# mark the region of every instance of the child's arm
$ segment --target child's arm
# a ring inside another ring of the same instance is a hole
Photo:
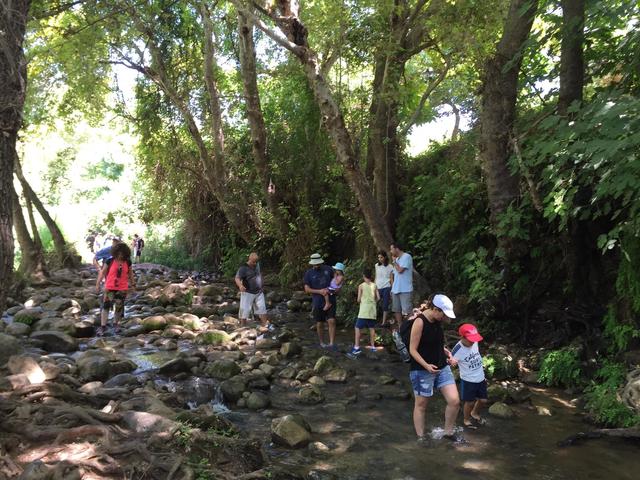
[[[374,291],[375,293],[375,297],[376,301],[379,301],[380,299],[380,295],[378,290],[377,287]]]
[[[357,303],[359,303],[361,302],[362,292],[362,285],[361,283],[358,287],[357,298]]]

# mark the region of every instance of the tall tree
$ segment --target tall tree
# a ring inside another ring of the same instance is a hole
[[[497,229],[500,217],[519,196],[519,178],[510,171],[508,161],[513,152],[511,139],[516,115],[516,104],[518,89],[518,78],[522,62],[523,48],[528,37],[537,11],[537,0],[511,0],[502,35],[492,56],[485,64],[482,92],[480,154],[485,172],[492,223],[498,232],[498,241],[508,258],[513,246],[506,234]]]
[[[379,249],[387,249],[392,241],[392,236],[372,192],[371,187],[360,167],[352,139],[339,106],[334,97],[331,87],[322,74],[322,70],[315,51],[310,47],[307,39],[308,31],[298,16],[299,6],[297,1],[281,0],[277,1],[277,10],[270,11],[252,1],[254,8],[261,11],[272,19],[280,29],[281,35],[267,26],[238,0],[231,0],[238,10],[275,41],[295,55],[301,63],[306,77],[323,117],[323,124],[334,144],[337,158],[344,170],[346,180],[354,193],[374,243]]]
[[[20,246],[21,256],[19,271],[24,275],[29,278],[37,280],[43,280],[49,275],[45,263],[41,243],[36,243],[31,237],[25,220],[17,193],[14,190],[13,197],[13,211],[14,225],[19,246]]]
[[[14,253],[13,228],[13,173],[16,157],[16,142],[18,132],[22,125],[22,119],[26,90],[26,63],[23,49],[23,45],[30,2],[29,0],[0,1],[0,311],[4,310],[6,299],[11,281]]]
[[[44,221],[51,234],[56,254],[61,265],[70,268],[74,268],[78,266],[81,261],[70,245],[68,245],[61,230],[33,189],[31,187],[23,173],[20,163],[16,158],[14,166],[16,177],[19,179],[26,201],[33,204]]]
[[[582,101],[585,69],[583,55],[585,12],[585,0],[562,0],[561,3],[563,15],[561,33],[562,37],[561,46],[560,73],[560,85],[558,103],[558,113],[563,116],[567,115],[568,108],[574,101]]]

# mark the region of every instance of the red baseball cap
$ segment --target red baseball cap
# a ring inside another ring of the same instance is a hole
[[[477,329],[474,325],[466,323],[460,326],[458,332],[460,336],[465,338],[470,341],[475,342],[479,342],[483,340],[483,337],[479,333]]]

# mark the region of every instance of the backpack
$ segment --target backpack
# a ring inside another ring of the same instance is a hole
[[[141,238],[139,238],[138,245],[138,249],[141,250],[143,249],[145,244],[143,239]]]
[[[411,333],[412,328],[415,318],[405,319],[400,328],[400,337],[406,348],[409,350]]]

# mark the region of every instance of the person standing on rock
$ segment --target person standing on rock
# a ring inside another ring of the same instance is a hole
[[[425,434],[426,409],[435,389],[439,389],[446,401],[444,433],[443,437],[457,443],[464,443],[464,438],[454,432],[454,427],[460,405],[460,401],[454,377],[449,364],[455,362],[450,352],[445,346],[442,322],[455,318],[452,301],[444,294],[434,294],[417,311],[412,321],[409,342],[409,352],[411,356],[410,378],[415,398],[413,416],[414,427],[419,441],[428,443],[429,439]]]
[[[395,316],[396,328],[400,328],[403,318],[411,313],[412,309],[413,277],[413,265],[412,256],[408,253],[403,251],[399,243],[396,242],[390,245],[390,252],[392,257],[393,277],[393,284],[391,285],[392,307]]]
[[[382,326],[386,326],[388,313],[391,305],[391,289],[393,278],[394,267],[389,262],[388,254],[383,250],[378,251],[378,262],[375,266],[375,281],[382,307]]]
[[[135,233],[133,239],[132,243],[132,247],[134,260],[135,263],[140,263],[141,253],[144,247],[144,240],[136,234]]]
[[[121,242],[119,238],[114,236],[112,239],[112,244],[101,249],[96,252],[93,258],[93,263],[94,267],[100,271],[102,267],[106,262],[108,260],[112,258],[112,249]],[[102,264],[99,263],[102,262]]]
[[[105,278],[105,289],[102,300],[101,317],[101,325],[97,332],[97,336],[102,336],[107,325],[109,313],[112,307],[114,308],[114,333],[119,333],[120,323],[124,315],[124,303],[129,289],[135,287],[131,259],[131,249],[124,243],[117,243],[111,250],[112,257],[106,260],[102,269],[101,269],[96,282],[96,291],[99,292],[101,280]]]
[[[336,310],[337,304],[335,295],[330,296],[331,307],[325,310],[325,297],[328,293],[328,289],[331,283],[333,276],[333,269],[325,264],[321,254],[315,253],[310,256],[309,265],[312,267],[306,271],[304,275],[304,289],[306,293],[312,295],[312,314],[316,327],[319,343],[322,348],[329,347],[327,348],[336,349],[335,343],[336,323]],[[325,345],[323,336],[324,323],[328,323],[329,337],[329,343]]]
[[[263,327],[270,331],[273,331],[273,325],[269,323],[267,316],[266,302],[263,290],[263,285],[258,256],[257,252],[251,252],[246,263],[240,266],[235,277],[235,282],[240,292],[240,299],[239,318],[241,326],[245,326],[250,316],[252,310],[259,318]]]

